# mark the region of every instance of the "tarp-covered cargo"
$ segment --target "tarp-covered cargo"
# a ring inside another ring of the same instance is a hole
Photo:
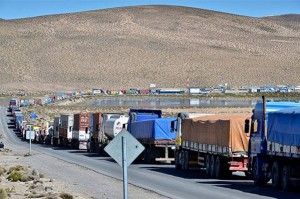
[[[138,121],[131,123],[131,132],[130,132],[135,138],[140,139],[144,139],[165,140],[174,140],[176,136],[176,132],[171,132],[171,122],[176,120],[177,119],[173,117],[171,118],[159,118],[151,120]]]
[[[186,119],[182,120],[182,124],[181,128],[183,141],[190,141],[199,143],[203,144],[207,144],[216,145],[224,147],[230,147],[233,152],[248,151],[248,146],[249,136],[244,131],[244,125],[246,119],[250,119],[250,115],[212,115],[210,116],[198,117],[190,119]]]
[[[274,142],[285,145],[296,146],[300,146],[300,107],[295,107],[297,108],[290,108],[284,109],[277,111],[268,113],[267,130],[268,141]]]

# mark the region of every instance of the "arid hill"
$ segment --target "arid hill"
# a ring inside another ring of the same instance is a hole
[[[47,16],[15,20],[0,20],[0,91],[19,89],[29,90],[50,91],[92,88],[96,87],[110,89],[138,87],[139,88],[148,88],[150,83],[154,83],[159,87],[211,86],[227,83],[231,86],[241,86],[271,84],[299,84],[300,65],[300,23],[298,15],[294,15],[260,18],[253,18],[193,8],[169,6],[143,6],[139,7],[128,7],[69,14]]]

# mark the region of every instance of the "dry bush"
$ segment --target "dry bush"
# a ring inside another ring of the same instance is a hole
[[[16,165],[18,166],[11,167],[9,168],[9,172],[7,173],[12,173],[14,171],[27,171],[28,168],[20,165]]]
[[[45,175],[40,173],[39,176],[40,178],[44,178],[45,176]]]
[[[0,190],[0,199],[6,199],[8,195],[7,194],[6,190],[2,188]]]
[[[14,172],[11,172],[7,178],[9,180],[15,182],[20,181],[22,177],[23,176],[21,172],[16,171],[12,171]]]
[[[67,193],[61,193],[60,196],[62,199],[73,199],[73,196]]]
[[[11,188],[6,188],[5,190],[9,198],[11,195],[11,193],[16,189],[13,187]]]
[[[16,165],[18,166],[10,167],[8,173],[9,174],[7,178],[9,180],[15,182],[19,181],[26,182],[32,180],[32,178],[27,175],[23,174],[28,170],[28,168],[20,165]]]
[[[6,174],[6,169],[1,167],[0,168],[0,176],[4,174],[5,172]]]

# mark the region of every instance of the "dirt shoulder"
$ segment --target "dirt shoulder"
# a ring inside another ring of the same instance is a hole
[[[35,151],[31,156],[26,156],[25,154],[19,153],[9,150],[2,150],[0,153],[0,170],[5,171],[0,174],[0,190],[5,190],[5,194],[11,199],[30,198],[38,198],[51,199],[68,198],[85,199],[89,198],[96,199],[100,199],[123,198],[123,192],[122,188],[123,182],[119,180],[103,175],[89,169],[73,164],[61,160]],[[167,198],[153,192],[128,184],[128,193],[130,198],[159,199]],[[22,167],[26,168],[22,172],[22,179],[15,182],[8,178],[13,167]]]

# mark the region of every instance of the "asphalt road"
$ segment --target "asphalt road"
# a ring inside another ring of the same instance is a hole
[[[128,177],[129,183],[155,192],[170,198],[195,199],[203,198],[216,199],[221,199],[228,198],[232,199],[257,198],[300,198],[300,192],[296,191],[288,193],[273,189],[269,183],[267,186],[261,187],[256,187],[251,180],[247,180],[242,173],[235,173],[231,179],[225,180],[212,179],[207,177],[204,171],[195,170],[193,171],[181,171],[175,170],[174,165],[164,164],[133,164],[128,167]],[[65,161],[70,163],[75,164],[116,179],[122,179],[122,168],[109,157],[102,157],[82,151],[60,148],[37,144],[32,144],[32,151],[36,153],[41,153],[47,156],[51,156]],[[0,131],[4,133],[4,137],[2,141],[11,148],[16,147],[21,148],[25,151],[29,151],[29,146],[27,142],[21,140],[10,126],[10,117],[7,117],[6,108],[0,108]]]

